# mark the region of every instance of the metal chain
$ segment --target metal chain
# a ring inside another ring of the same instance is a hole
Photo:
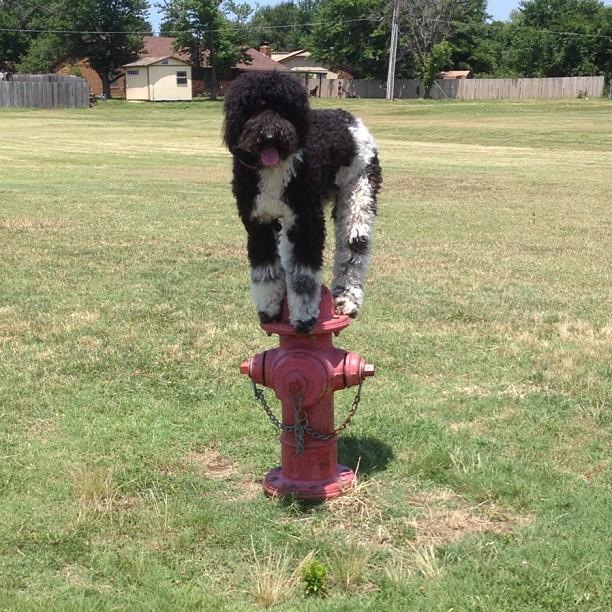
[[[358,389],[348,414],[340,426],[339,426],[332,432],[328,434],[322,434],[311,428],[308,423],[308,418],[306,414],[304,417],[305,424],[303,427],[304,431],[305,431],[314,438],[322,441],[326,441],[338,436],[350,423],[357,410],[361,397],[362,381],[360,379]]]
[[[339,427],[332,432],[327,434],[323,434],[313,429],[308,422],[308,416],[303,414],[301,402],[296,401],[292,401],[295,415],[295,425],[286,425],[279,420],[274,414],[265,397],[263,389],[259,389],[253,380],[253,390],[255,399],[260,403],[273,425],[278,429],[282,431],[295,433],[296,441],[296,454],[300,456],[303,452],[304,438],[304,432],[308,433],[311,437],[321,441],[327,441],[339,435],[350,423],[355,414],[361,399],[362,380],[360,380],[356,395],[347,416]]]
[[[303,454],[304,446],[304,441],[305,419],[302,413],[302,401],[297,402],[298,398],[303,401],[303,396],[297,396],[291,395],[294,411],[295,424],[293,427],[295,433],[296,449],[296,455],[300,456]]]
[[[253,380],[253,386],[254,396],[257,401],[259,401],[270,420],[275,427],[280,430],[290,432],[294,431],[294,427],[292,426],[285,425],[275,416],[264,395],[263,389],[257,388],[256,384]]]

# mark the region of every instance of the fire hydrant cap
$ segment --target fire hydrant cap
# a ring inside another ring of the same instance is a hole
[[[326,287],[322,285],[319,309],[319,315],[316,323],[311,333],[316,334],[335,332],[339,332],[345,328],[350,324],[352,319],[346,315],[337,315],[335,309],[335,300],[330,290]],[[275,333],[281,335],[298,335],[289,320],[287,299],[285,298],[282,309],[280,322],[262,324],[262,328],[269,333]]]

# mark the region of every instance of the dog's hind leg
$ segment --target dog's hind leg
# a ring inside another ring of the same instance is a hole
[[[280,319],[282,302],[286,293],[285,274],[279,256],[277,242],[277,234],[280,227],[277,222],[269,223],[261,223],[251,220],[245,224],[248,236],[247,248],[251,269],[251,293],[258,312],[259,319],[263,324]]]
[[[347,177],[346,183],[340,184],[333,215],[335,223],[335,252],[332,291],[335,298],[337,313],[356,317],[363,303],[363,289],[370,256],[372,236],[377,204],[377,195],[382,178],[377,155],[375,151],[357,173]]]

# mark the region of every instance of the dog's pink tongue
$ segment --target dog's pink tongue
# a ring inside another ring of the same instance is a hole
[[[279,153],[277,149],[273,147],[267,147],[262,150],[260,154],[261,160],[264,166],[275,166],[279,163],[280,159]]]

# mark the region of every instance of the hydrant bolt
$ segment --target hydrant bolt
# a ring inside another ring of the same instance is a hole
[[[297,380],[293,380],[289,382],[288,389],[289,387],[289,392],[293,395],[298,395],[303,394],[304,390],[304,384]]]

